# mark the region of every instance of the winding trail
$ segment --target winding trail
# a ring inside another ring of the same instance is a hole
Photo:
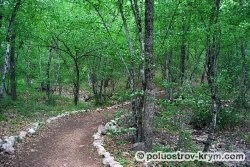
[[[27,138],[25,142],[17,145],[17,150],[16,155],[9,159],[9,161],[4,164],[0,164],[6,167],[10,166],[19,167],[98,167],[103,166],[102,161],[95,151],[92,145],[93,140],[92,135],[96,132],[99,125],[105,122],[105,119],[109,119],[113,114],[114,110],[106,110],[101,112],[95,111],[87,113],[80,113],[67,116],[51,123],[47,125],[38,132],[38,134],[33,137]]]

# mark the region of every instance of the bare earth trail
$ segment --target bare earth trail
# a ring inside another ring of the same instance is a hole
[[[81,113],[73,115],[68,116],[60,119],[45,126],[47,127],[41,129],[39,133],[34,137],[28,138],[27,141],[21,144],[18,144],[18,149],[16,154],[14,158],[9,160],[12,162],[9,165],[5,164],[4,167],[10,166],[21,167],[98,167],[102,166],[101,159],[100,159],[92,146],[93,139],[92,135],[97,132],[97,129],[100,124],[104,123],[106,117],[107,120],[107,115],[111,116],[114,111],[107,111],[99,112],[95,111],[87,113]]]

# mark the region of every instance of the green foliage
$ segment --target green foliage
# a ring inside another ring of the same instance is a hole
[[[118,162],[123,166],[127,166],[129,163],[129,161],[125,158],[118,158]]]
[[[159,144],[155,144],[153,147],[152,151],[155,152],[161,151],[164,152],[173,152],[174,150],[170,148],[168,148],[165,146]]]
[[[0,110],[1,116],[4,120],[8,120],[12,119],[11,116],[12,114],[15,115],[14,118],[27,118],[36,120],[37,119],[41,119],[50,116],[54,116],[59,114],[63,112],[82,109],[87,109],[91,107],[91,104],[82,103],[78,106],[74,106],[72,103],[72,100],[67,98],[58,96],[54,96],[54,100],[57,101],[52,105],[46,105],[45,100],[45,94],[40,92],[30,90],[28,91],[18,92],[23,95],[21,96],[15,101],[10,100],[9,98],[5,98],[0,100],[0,106],[1,106]]]
[[[233,129],[241,124],[241,122],[245,119],[242,116],[242,112],[233,108],[229,107],[231,108],[226,108],[221,110],[221,111],[218,115],[218,127],[221,129]]]

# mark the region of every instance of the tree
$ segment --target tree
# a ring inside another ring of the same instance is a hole
[[[0,97],[3,97],[6,87],[6,76],[9,70],[10,73],[11,87],[11,97],[14,101],[17,98],[16,93],[16,72],[15,67],[16,69],[15,60],[15,56],[16,50],[15,52],[16,38],[16,20],[17,12],[18,12],[21,5],[21,0],[17,0],[15,3],[14,8],[11,15],[9,22],[8,29],[7,28],[6,43],[5,61],[4,63],[3,72],[2,81],[0,89]]]
[[[209,130],[208,137],[204,147],[204,152],[207,152],[211,143],[213,139],[214,132],[217,124],[217,116],[221,109],[221,102],[218,93],[217,78],[216,80],[217,74],[217,67],[218,59],[220,48],[220,32],[219,17],[219,13],[221,2],[220,0],[215,0],[215,2],[213,5],[211,13],[210,21],[209,30],[207,38],[207,74],[208,82],[210,89],[212,104],[211,110],[212,118],[211,124]]]
[[[143,122],[143,131],[145,143],[146,151],[152,150],[153,134],[154,119],[155,105],[155,95],[154,74],[154,61],[153,40],[153,21],[154,15],[153,17],[154,11],[154,0],[146,0],[145,3],[145,83],[144,88],[145,94]]]

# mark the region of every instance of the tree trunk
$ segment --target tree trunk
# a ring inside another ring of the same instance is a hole
[[[140,12],[138,4],[138,1],[136,0],[130,0],[131,8],[132,9],[136,24],[137,31],[139,43],[140,45],[141,61],[139,69],[139,75],[137,76],[140,76],[143,82],[144,85],[145,80],[144,67],[145,69],[144,65],[145,51],[143,38],[142,25],[142,21]]]
[[[32,72],[31,65],[31,55],[32,45],[31,40],[28,46],[27,59],[27,74],[26,78],[27,86],[30,87],[31,87],[32,81],[31,70]]]
[[[130,52],[131,58],[131,63],[129,71],[129,81],[128,81],[131,92],[133,95],[136,91],[135,76],[135,51],[132,42],[128,27],[126,19],[123,11],[122,2],[121,0],[118,0],[119,4],[119,9],[123,23],[124,28],[127,41]],[[141,107],[140,102],[141,98],[136,97],[132,97],[131,101],[132,109],[134,117],[134,127],[136,128],[135,141],[136,142],[141,142],[142,140],[142,118],[140,115],[142,114],[141,109],[142,111],[142,105]],[[141,28],[139,23],[139,25],[139,32]],[[136,17],[135,15],[136,19],[138,17],[135,13]],[[139,39],[141,39],[140,36]],[[131,3],[132,5],[132,0]],[[137,21],[138,23],[138,20]]]
[[[214,30],[212,34],[209,34],[208,42],[207,55],[207,75],[208,83],[210,88],[212,104],[211,110],[212,112],[212,119],[209,130],[208,135],[207,141],[205,143],[204,150],[202,151],[206,152],[208,151],[213,139],[216,126],[218,113],[221,109],[221,104],[220,99],[218,93],[217,81],[216,77],[217,69],[217,62],[219,54],[220,48],[219,50],[220,38],[220,29],[218,25],[219,21],[218,22],[219,16],[220,0],[216,0],[213,8],[211,20],[211,27],[215,27],[216,24],[217,26],[215,30]]]
[[[15,61],[15,45],[16,37],[15,30],[13,30],[11,37],[10,55],[10,86],[11,84],[10,88],[11,96],[12,100],[16,100],[17,99],[16,88],[16,73],[15,66],[16,68]]]
[[[180,66],[180,85],[184,84],[183,83],[185,72],[185,66],[186,62],[185,64],[186,60],[186,45],[184,39],[184,38],[183,36],[181,47],[181,51]]]
[[[169,49],[171,50],[167,53],[166,53],[164,57],[165,57],[163,68],[164,68],[163,71],[163,75],[164,75],[163,77],[166,83],[167,83],[165,87],[165,95],[166,99],[171,100],[173,100],[173,96],[172,81],[172,74],[171,70],[172,62],[172,49]]]
[[[145,95],[144,108],[143,127],[143,131],[146,151],[150,151],[152,149],[153,135],[154,118],[155,106],[155,102],[154,104],[155,99],[155,95],[154,74],[154,62],[153,41],[153,24],[154,4],[154,0],[146,0],[145,3],[145,84],[144,91]]]
[[[49,49],[48,60],[47,64],[46,77],[47,75],[46,87],[47,103],[50,104],[51,104],[51,99],[52,101],[51,96],[51,85],[50,70],[52,58],[52,48]]]
[[[241,45],[241,49],[242,61],[241,78],[241,87],[240,100],[241,106],[245,107],[246,103],[246,99],[247,87],[247,65],[245,44],[242,41]]]
[[[2,77],[2,81],[0,89],[0,97],[1,99],[4,95],[6,86],[6,76],[8,72],[10,69],[11,68],[11,89],[13,94],[12,99],[16,99],[16,95],[15,76],[15,59],[14,57],[15,53],[15,49],[13,45],[15,45],[15,22],[17,13],[21,4],[21,0],[17,0],[16,4],[15,5],[10,19],[9,24],[7,31],[6,40],[6,47],[4,64]],[[10,67],[10,61],[13,61],[12,62]],[[10,59],[11,56],[11,60]],[[3,5],[3,2],[2,3]]]
[[[240,50],[241,50],[242,64],[241,75],[241,79],[240,96],[240,105],[243,107],[247,106],[246,105],[246,101],[247,85],[247,62],[246,55],[247,57],[246,51],[246,47],[247,45],[245,41],[243,40],[245,39],[241,39]],[[243,10],[244,3],[246,3],[242,0],[240,0],[240,5]]]
[[[1,0],[0,5],[0,29],[2,29],[3,17],[4,13],[3,8],[4,10],[4,0]],[[1,45],[3,41],[2,40],[1,38],[0,41],[0,47],[1,49]]]
[[[96,81],[96,76],[92,70],[90,73],[90,77],[91,83],[92,91],[94,95],[95,101],[97,98],[97,91],[96,84],[97,86]]]
[[[0,97],[3,98],[5,93],[6,83],[6,77],[9,70],[10,64],[8,63],[10,63],[9,59],[10,55],[10,45],[8,41],[7,40],[6,46],[6,50],[4,64],[3,70],[2,81],[0,89]]]
[[[80,71],[78,61],[78,56],[76,52],[76,57],[74,59],[75,68],[75,72],[74,87],[74,91],[73,89],[74,95],[74,104],[77,105],[78,105],[79,99],[80,82]]]
[[[186,62],[188,59],[188,48],[186,42],[187,44],[187,39],[186,39],[188,28],[189,30],[188,24],[190,23],[186,23],[185,18],[183,18],[182,33],[182,37],[180,49],[181,50],[180,67],[180,85],[182,85],[184,81],[185,76]]]
[[[59,52],[61,51],[59,51],[57,59],[54,63],[54,70],[55,84],[55,90],[59,92],[58,93],[60,96],[62,92],[61,93],[62,88],[60,76],[60,63],[59,61],[60,57],[59,57],[61,53]]]

